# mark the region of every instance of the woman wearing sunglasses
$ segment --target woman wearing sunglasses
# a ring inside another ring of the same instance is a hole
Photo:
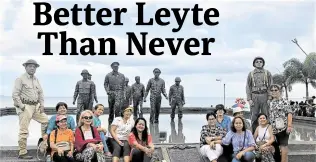
[[[93,112],[89,110],[86,110],[81,113],[79,120],[78,127],[75,132],[75,147],[76,151],[75,156],[76,160],[86,162],[101,162],[105,161],[105,156],[103,153],[103,145],[99,134],[97,128],[92,126],[93,122]]]
[[[273,134],[275,135],[277,144],[280,148],[282,153],[281,154],[281,162],[287,162],[288,160],[288,144],[289,136],[292,130],[292,110],[291,106],[287,100],[283,98],[282,99],[281,87],[278,85],[274,84],[270,86],[270,90],[272,98],[272,100],[270,104],[270,115],[269,117],[271,125],[273,130]],[[276,147],[276,155],[280,155],[278,153],[278,147]],[[279,157],[277,156],[276,156],[274,160],[279,161]]]

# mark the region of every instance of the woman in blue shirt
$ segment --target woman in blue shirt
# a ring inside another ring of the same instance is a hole
[[[217,116],[216,119],[217,120],[216,125],[217,127],[221,127],[223,129],[227,132],[230,130],[231,120],[229,116],[225,115],[226,114],[226,110],[224,109],[224,105],[220,104],[216,105],[216,110],[214,112],[216,115]]]
[[[224,145],[228,145],[232,144],[233,148],[233,158],[232,162],[241,162],[239,161],[252,162],[255,158],[255,156],[253,152],[255,149],[256,144],[253,136],[251,132],[251,131],[246,129],[244,120],[240,117],[235,117],[232,122],[231,130],[230,130],[222,140],[222,144]]]
[[[59,115],[66,115],[67,117],[67,128],[73,130],[71,131],[75,131],[76,127],[74,118],[72,116],[68,115],[67,114],[68,107],[66,103],[62,102],[60,102],[56,105],[56,109],[57,115],[54,115],[50,118],[46,132],[47,136],[48,135],[54,130],[57,129],[56,120],[56,116]]]

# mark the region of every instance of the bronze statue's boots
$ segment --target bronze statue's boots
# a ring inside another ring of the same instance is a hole
[[[33,159],[33,157],[27,154],[22,154],[24,155],[19,155],[19,157],[17,158],[22,159]]]

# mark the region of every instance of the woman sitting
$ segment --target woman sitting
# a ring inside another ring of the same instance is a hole
[[[215,113],[209,113],[206,115],[206,119],[208,123],[207,125],[202,126],[201,134],[200,139],[200,151],[202,156],[208,157],[208,159],[212,162],[216,162],[219,157],[220,156],[221,156],[223,152],[223,148],[221,145],[221,139],[225,136],[226,132],[220,127],[216,126],[216,117]]]
[[[231,127],[231,129],[222,140],[222,144],[224,145],[228,145],[232,144],[233,148],[233,158],[232,162],[239,162],[241,161],[252,162],[255,158],[253,151],[254,151],[256,145],[252,134],[250,130],[246,130],[244,119],[240,117],[235,117],[232,122]]]
[[[256,129],[254,135],[255,140],[256,138],[257,149],[256,149],[259,154],[261,154],[261,158],[256,161],[267,162],[275,162],[274,156],[274,152],[275,152],[274,148],[272,145],[275,140],[274,141],[274,137],[272,127],[270,124],[268,124],[267,116],[265,114],[261,113],[258,116],[257,120],[259,124],[259,125]]]
[[[63,115],[59,115],[56,117],[56,121],[57,129],[52,131],[52,135],[50,137],[50,147],[52,151],[51,152],[51,156],[54,162],[74,162],[73,156],[74,146],[74,135],[72,130],[71,129],[67,129],[67,116]]]
[[[75,148],[76,150],[75,157],[77,161],[90,162],[101,162],[105,161],[105,157],[103,153],[103,145],[99,134],[97,128],[92,126],[93,113],[89,110],[86,110],[81,113],[79,120],[78,127],[75,132]]]
[[[56,116],[59,115],[66,115],[67,119],[67,128],[72,130],[74,132],[76,128],[75,121],[73,117],[69,115],[67,115],[67,112],[68,108],[67,104],[63,102],[58,102],[56,106],[55,108],[56,108],[57,115],[53,115],[50,119],[48,124],[46,132],[46,136],[48,137],[48,136],[53,130],[57,129],[56,120]]]
[[[121,115],[121,117],[116,117],[112,123],[111,125],[110,134],[109,138],[112,145],[113,151],[112,156],[114,157],[112,158],[113,162],[118,162],[122,152],[123,154],[124,162],[129,162],[130,160],[130,147],[128,141],[128,137],[134,124],[134,120],[131,117],[132,112],[133,108],[129,107],[125,109]]]
[[[218,126],[222,128],[227,132],[230,130],[231,120],[229,116],[228,115],[224,115],[226,114],[226,109],[225,111],[224,106],[223,104],[220,104],[216,105],[214,113],[215,113],[217,117],[216,118],[216,126]]]
[[[154,152],[154,146],[152,142],[152,136],[148,133],[148,129],[146,120],[143,118],[138,118],[135,122],[135,124],[131,131],[131,132],[129,135],[129,140],[128,138],[129,143],[132,148],[131,155],[131,162],[150,162],[152,155]]]

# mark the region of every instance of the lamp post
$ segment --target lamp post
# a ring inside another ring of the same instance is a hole
[[[224,100],[223,98],[224,102],[224,107],[226,107],[225,104],[226,96],[225,91],[226,93],[226,84],[224,82],[224,86],[223,84],[224,88],[223,87],[224,92]],[[215,80],[221,83],[222,79],[217,79]]]

